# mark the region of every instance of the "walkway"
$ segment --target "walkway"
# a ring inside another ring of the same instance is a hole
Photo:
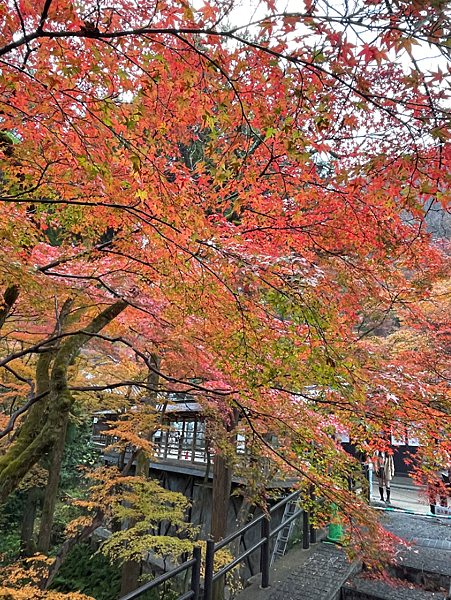
[[[274,592],[269,596],[268,600],[341,600],[341,588],[349,577],[358,572],[361,568],[359,563],[350,563],[343,551],[331,544],[319,544],[317,549],[311,557],[280,584]]]
[[[236,600],[340,600],[342,587],[344,600],[353,600],[360,598],[394,600],[442,600],[447,592],[451,578],[451,519],[428,516],[429,510],[424,489],[414,485],[410,479],[396,477],[392,483],[392,504],[390,508],[376,499],[378,495],[377,482],[373,489],[372,506],[381,509],[381,519],[386,529],[410,543],[411,547],[400,547],[398,554],[398,566],[388,569],[390,576],[400,578],[411,577],[411,586],[406,580],[394,588],[381,580],[367,579],[365,574],[359,575],[360,563],[350,563],[341,549],[329,544],[320,543],[313,546],[307,552],[297,547],[273,565],[270,578],[272,588],[261,590],[257,577],[253,584],[237,596]],[[407,511],[414,514],[407,514],[400,511]]]
[[[429,514],[430,510],[426,495],[425,488],[415,485],[413,481],[407,477],[395,477],[391,484],[391,505],[393,506],[423,514]],[[385,507],[386,505],[380,501],[377,478],[373,476],[372,495],[372,504],[377,507]]]
[[[252,585],[239,594],[235,600],[340,600],[340,589],[347,579],[360,570],[360,563],[350,563],[342,550],[333,545],[320,542],[312,546],[308,551],[298,548],[294,549],[273,565],[270,576],[271,587],[265,590],[260,589],[260,579],[256,578]]]

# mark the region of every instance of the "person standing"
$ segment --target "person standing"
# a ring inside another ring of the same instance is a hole
[[[386,504],[391,504],[390,497],[390,483],[394,475],[394,464],[393,455],[383,451],[377,451],[376,453],[374,462],[375,466],[375,472],[378,479],[380,496],[382,502],[386,501]],[[386,500],[384,500],[384,486],[386,491]]]
[[[450,477],[450,470],[447,466],[440,471],[442,481],[445,491],[445,492],[447,499],[450,495],[451,486]]]
[[[429,481],[427,491],[429,499],[430,509],[432,514],[436,513],[435,509],[437,496],[438,495],[440,499],[440,506],[447,507],[450,494],[451,485],[450,484],[450,470],[447,468],[442,468],[435,470],[436,478],[434,482]]]

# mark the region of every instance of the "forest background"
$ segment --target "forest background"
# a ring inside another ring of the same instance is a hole
[[[312,485],[326,502],[318,517],[326,520],[333,501],[347,521],[349,539],[360,554],[380,556],[392,548],[365,500],[349,491],[347,481],[360,478],[360,465],[344,453],[332,434],[346,430],[360,451],[368,455],[414,428],[420,443],[416,477],[426,479],[448,460],[450,421],[449,390],[449,272],[447,214],[450,196],[449,9],[443,1],[326,3],[306,1],[291,13],[272,1],[260,2],[248,21],[235,26],[236,2],[127,1],[9,0],[0,7],[0,180],[1,395],[0,495],[4,527],[22,528],[22,555],[33,554],[33,540],[41,554],[36,563],[12,563],[3,582],[18,597],[58,597],[58,592],[46,591],[70,548],[102,524],[128,520],[130,527],[108,550],[113,559],[138,564],[144,548],[158,543],[145,533],[163,517],[182,530],[181,537],[163,540],[173,555],[185,552],[195,535],[183,521],[184,499],[167,496],[145,477],[154,434],[161,424],[156,404],[164,405],[171,394],[188,394],[202,405],[208,416],[217,479],[229,484],[232,470],[242,468],[253,474],[244,496],[249,505],[266,502],[255,461],[268,460],[274,471],[299,478],[299,485]],[[119,449],[131,444],[137,464],[136,474],[99,469],[89,493],[86,477],[73,469],[76,461],[90,467],[96,462],[74,428],[85,428],[93,410],[121,410],[124,416],[112,429]],[[66,468],[77,493],[63,503],[74,520],[64,539],[57,536],[55,508]],[[233,441],[239,428],[252,463],[236,464]],[[224,535],[224,520],[218,516],[210,534],[216,539]],[[436,70],[422,68],[424,56],[439,56]],[[41,511],[38,540],[33,537],[36,510]],[[148,495],[155,499],[150,512],[141,501]],[[161,514],[162,505],[174,512]]]

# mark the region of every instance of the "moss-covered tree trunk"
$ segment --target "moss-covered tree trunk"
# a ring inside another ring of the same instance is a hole
[[[49,393],[46,403],[36,403],[30,412],[19,434],[17,441],[0,460],[0,502],[4,500],[17,486],[30,469],[48,452],[54,447],[66,427],[68,414],[73,402],[67,383],[67,368],[81,347],[91,339],[90,334],[98,333],[113,320],[127,307],[127,303],[121,300],[107,308],[94,318],[88,326],[77,334],[67,338],[56,351],[48,384]],[[38,375],[37,388],[41,388],[43,384]],[[48,377],[48,364],[46,376],[43,368],[43,381]],[[46,360],[51,361],[52,356]]]
[[[40,489],[34,485],[33,487],[29,489],[22,522],[20,545],[20,551],[21,557],[29,557],[33,555],[35,551],[35,547],[32,539],[37,508],[40,493]]]
[[[58,491],[61,467],[64,453],[68,419],[69,413],[66,413],[65,424],[63,423],[60,434],[52,453],[47,484],[45,492],[38,539],[37,546],[38,551],[46,555],[49,551],[53,521],[55,507]]]

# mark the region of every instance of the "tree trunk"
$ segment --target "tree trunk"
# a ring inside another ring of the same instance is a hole
[[[227,524],[227,517],[229,501],[231,491],[232,469],[227,463],[227,459],[220,455],[216,454],[214,458],[213,473],[212,512],[210,534],[213,540],[217,542],[224,538],[226,534]]]
[[[124,449],[119,453],[117,467],[121,473],[124,468],[125,464],[125,460],[126,450]]]
[[[121,597],[135,590],[139,587],[139,578],[141,574],[141,562],[133,561],[127,561],[123,564],[122,571],[122,575],[121,590],[120,595]]]
[[[102,524],[104,516],[103,510],[99,509],[92,521],[73,537],[67,540],[60,548],[55,558],[55,561],[50,565],[48,577],[43,579],[41,583],[41,589],[48,589],[70,550],[81,541],[86,539]],[[120,476],[126,477],[128,473],[131,463],[136,459],[132,455]],[[118,531],[121,526],[120,521],[113,521],[113,531]],[[166,406],[166,402],[160,415],[159,420],[160,426],[163,421]],[[149,431],[146,437],[150,439],[157,429]],[[137,582],[138,577],[134,578]],[[128,574],[125,575],[128,579]]]
[[[199,516],[199,523],[200,527],[199,531],[195,537],[195,540],[204,539],[208,533],[207,524],[204,523],[204,516],[208,501],[209,490],[208,485],[211,466],[211,455],[209,451],[209,447],[210,441],[206,439],[205,443],[206,449],[206,469],[203,482],[201,502]]]
[[[68,419],[68,413],[65,414],[65,424],[62,426],[59,437],[53,451],[49,471],[48,479],[45,493],[39,533],[37,546],[37,550],[44,554],[48,554],[50,543],[53,521],[55,505],[58,491],[61,467],[64,453]]]
[[[248,498],[243,497],[242,503],[237,515],[234,526],[234,531],[237,531],[244,526],[248,518],[252,504]],[[245,566],[242,562],[238,567],[233,570],[229,575],[229,583],[238,590]],[[240,554],[241,536],[237,536],[228,546],[230,552],[233,558],[237,558]],[[250,575],[253,575],[252,570]]]
[[[211,519],[210,536],[216,543],[226,536],[228,509],[231,490],[233,467],[230,463],[230,457],[224,456],[220,454],[215,454],[213,468],[212,512]],[[224,596],[224,577],[213,583],[213,596],[214,600],[223,600]],[[229,433],[234,429],[238,420],[238,416],[235,412],[230,423],[226,428]]]
[[[232,469],[227,463],[227,459],[220,455],[215,455],[213,467],[213,478],[212,509],[210,535],[216,543],[226,536],[228,508],[231,490],[232,473]],[[214,600],[223,600],[224,596],[224,577],[213,583],[213,596]]]
[[[236,532],[237,531],[244,526],[248,518],[252,504],[248,498],[243,497],[241,506],[237,515],[234,528]],[[236,539],[229,544],[229,548],[232,555],[235,559],[239,555],[240,551],[240,546],[241,538],[239,535]]]
[[[3,295],[3,301],[2,305],[0,309],[0,329],[1,329],[7,318],[13,306],[17,300],[19,295],[19,287],[14,284],[8,287],[5,291]]]
[[[233,470],[233,464],[231,464],[230,456],[225,456],[216,452],[213,467],[212,513],[210,533],[213,540],[217,542],[224,538],[226,534],[228,508],[231,491],[231,486]],[[227,431],[229,442],[236,445],[236,436],[234,431],[238,422],[238,415],[237,411],[233,411],[229,423],[224,425],[225,430]]]
[[[66,420],[73,401],[67,385],[67,370],[69,365],[78,352],[91,338],[90,333],[98,333],[115,318],[127,307],[127,303],[123,301],[119,301],[108,307],[92,320],[90,324],[77,334],[67,338],[56,352],[49,384],[50,391],[46,405],[47,419],[42,426],[42,417],[38,420],[31,419],[32,423],[31,427],[27,427],[28,417],[21,430],[16,443],[0,460],[0,502],[6,499],[9,494],[16,489],[20,482],[27,473],[57,441],[66,425]],[[41,402],[32,406],[38,411],[43,409]]]
[[[34,554],[35,550],[32,538],[33,533],[37,507],[39,496],[39,489],[35,486],[29,489],[22,522],[20,546],[20,551],[21,557],[29,557]]]
[[[3,462],[7,460],[11,462],[17,459],[21,454],[38,435],[42,427],[42,423],[45,412],[50,400],[48,395],[46,398],[33,405],[28,412],[25,422],[20,429],[17,442],[0,461],[0,473],[3,467]],[[50,390],[50,366],[56,352],[55,350],[40,353],[36,367],[36,395],[38,396]],[[69,314],[73,304],[73,299],[69,298],[65,302],[59,314],[58,321],[53,334],[59,333]]]

